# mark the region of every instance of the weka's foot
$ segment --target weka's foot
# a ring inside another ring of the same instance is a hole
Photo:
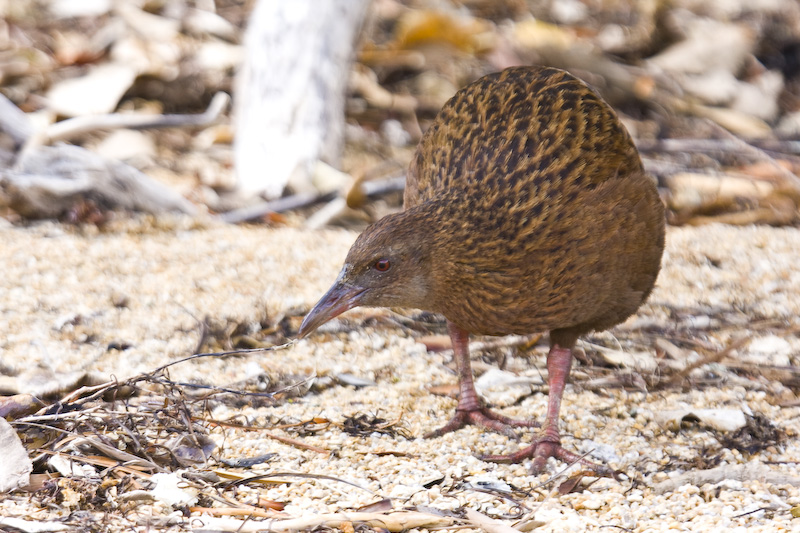
[[[592,474],[602,477],[618,477],[616,472],[607,466],[593,463],[573,452],[567,450],[561,446],[558,425],[559,410],[567,377],[571,367],[571,346],[574,342],[574,338],[569,344],[570,348],[563,348],[557,343],[552,344],[547,358],[548,378],[550,388],[547,411],[542,430],[530,446],[508,455],[493,455],[479,456],[481,460],[503,463],[517,463],[529,458],[534,459],[530,470],[534,474],[539,474],[543,472],[548,458],[552,457],[569,464],[579,464],[589,470]]]
[[[485,407],[479,405],[471,406],[462,406],[461,401],[455,415],[446,425],[425,435],[424,438],[432,438],[441,436],[445,434],[462,428],[468,425],[473,425],[485,428],[507,436],[515,440],[519,440],[519,437],[511,427],[538,427],[538,423],[532,420],[518,420],[498,414]]]
[[[535,421],[517,420],[494,413],[482,404],[475,389],[470,364],[468,345],[469,334],[454,324],[448,321],[448,330],[452,341],[459,380],[459,397],[455,415],[445,426],[425,435],[425,438],[437,437],[469,425],[481,427],[503,434],[515,440],[519,439],[518,435],[513,431],[512,427],[539,427]]]
[[[569,464],[578,464],[589,470],[591,474],[601,477],[609,477],[618,478],[618,472],[605,465],[598,464],[587,460],[582,456],[567,450],[561,446],[559,439],[547,436],[543,436],[530,446],[508,455],[486,455],[478,456],[479,459],[490,462],[503,463],[518,463],[529,458],[534,459],[530,469],[532,474],[537,475],[543,473],[548,458],[552,457]]]

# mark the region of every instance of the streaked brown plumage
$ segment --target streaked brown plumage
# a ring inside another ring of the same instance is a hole
[[[654,184],[644,173],[636,148],[611,108],[582,82],[563,71],[551,68],[519,67],[486,76],[464,88],[448,101],[420,142],[407,176],[403,212],[387,216],[367,228],[352,246],[338,280],[305,319],[299,334],[304,335],[331,318],[356,305],[421,308],[445,315],[459,366],[461,394],[455,417],[433,437],[473,422],[512,435],[509,425],[533,425],[499,416],[482,406],[473,387],[468,350],[468,334],[526,334],[549,329],[551,348],[548,358],[550,400],[543,428],[530,446],[513,455],[488,458],[495,460],[519,460],[532,456],[534,470],[541,470],[548,456],[572,461],[577,456],[561,448],[557,426],[560,400],[571,363],[571,351],[579,335],[615,326],[636,311],[651,291],[658,273],[664,242],[664,212]]]

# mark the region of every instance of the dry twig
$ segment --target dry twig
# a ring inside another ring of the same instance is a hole
[[[675,374],[657,384],[658,388],[663,389],[678,385],[690,375],[692,371],[705,365],[715,363],[720,361],[734,351],[746,345],[751,339],[748,337],[743,337],[733,341],[724,349],[700,359],[688,365],[683,369]]]

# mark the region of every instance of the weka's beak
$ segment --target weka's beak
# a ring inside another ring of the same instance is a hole
[[[302,338],[326,322],[333,318],[350,309],[359,305],[365,289],[361,287],[350,285],[342,281],[341,276],[312,309],[304,319],[298,332],[298,338]]]

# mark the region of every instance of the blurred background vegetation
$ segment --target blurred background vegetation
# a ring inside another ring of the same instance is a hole
[[[371,0],[357,37],[344,100],[343,152],[332,168],[314,169],[311,190],[289,184],[283,189],[284,201],[229,220],[260,220],[275,224],[320,226],[333,223],[358,227],[399,207],[402,176],[418,139],[444,102],[460,87],[486,73],[519,64],[544,64],[567,69],[593,85],[618,111],[639,145],[647,169],[657,178],[673,224],[732,223],[797,224],[800,193],[800,3],[785,0]],[[136,129],[95,125],[53,130],[66,119],[114,113],[154,117],[202,113],[220,91],[238,98],[235,77],[246,53],[243,36],[256,2],[229,0],[0,0],[0,94],[27,116],[24,132],[16,132],[7,112],[0,125],[0,215],[13,222],[22,218],[53,217],[76,222],[102,223],[114,210],[232,211],[255,202],[238,194],[233,152],[234,118],[230,107],[198,124]],[[19,157],[25,149],[64,141],[78,145],[107,160],[123,162],[182,196],[163,207],[144,202],[129,204],[84,192],[51,210],[20,202]]]

